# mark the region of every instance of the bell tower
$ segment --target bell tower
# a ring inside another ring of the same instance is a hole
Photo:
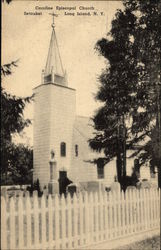
[[[34,180],[39,179],[41,187],[47,186],[50,180],[50,169],[49,162],[51,149],[55,151],[55,160],[57,163],[57,178],[59,178],[59,170],[63,168],[67,170],[70,168],[71,162],[73,128],[75,117],[76,100],[75,95],[75,90],[69,87],[68,86],[67,79],[65,71],[64,71],[55,30],[55,24],[54,20],[55,14],[52,14],[53,18],[52,28],[52,32],[49,47],[45,69],[42,72],[42,81],[40,85],[34,88],[35,99],[34,102]]]
[[[42,71],[42,80],[44,84],[47,83],[54,82],[60,84],[64,86],[67,86],[67,83],[66,74],[63,68],[62,62],[59,50],[56,34],[55,30],[55,26],[54,17],[58,15],[55,14],[53,13],[51,14],[53,17],[53,22],[51,26],[52,26],[52,33],[49,48],[47,59],[46,63],[45,70]]]

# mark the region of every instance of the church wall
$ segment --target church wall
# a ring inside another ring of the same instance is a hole
[[[93,164],[89,163],[89,160],[93,159],[92,152],[89,147],[87,141],[87,139],[82,136],[79,131],[75,128],[73,130],[73,134],[72,153],[72,158],[71,167],[69,171],[69,177],[75,182],[95,181],[97,178],[96,168]],[[78,155],[76,158],[75,153],[75,145],[78,145]]]
[[[75,94],[75,90],[57,85],[52,85],[51,92],[51,110],[50,131],[50,149],[53,149],[55,153],[55,159],[57,163],[57,178],[59,178],[59,170],[66,170],[68,171],[71,165],[71,158],[73,127],[75,117],[76,99]],[[65,142],[66,146],[66,156],[61,156],[60,153],[60,146],[61,142]]]
[[[50,139],[50,114],[51,116],[50,103],[51,93],[49,85],[42,85],[34,89],[34,95],[35,93],[34,102],[34,181],[38,178],[40,182],[42,187],[47,184],[47,182],[49,178],[49,159],[50,147],[49,143]]]
[[[72,162],[71,167],[68,173],[68,174],[74,182],[80,182],[97,181],[101,182],[106,186],[110,186],[114,181],[114,177],[117,176],[116,165],[116,160],[115,158],[109,162],[109,163],[104,166],[104,179],[98,179],[97,172],[97,166],[88,162],[90,160],[94,160],[92,159],[97,158],[103,156],[96,152],[93,152],[88,145],[88,139],[83,137],[83,136],[75,127],[73,133],[72,155]],[[126,168],[128,177],[129,176],[131,176],[133,170],[134,164],[134,158],[129,158],[131,152],[127,151],[127,162]],[[150,179],[150,174],[149,167],[142,166],[140,170],[140,177],[141,179],[145,178]],[[75,156],[75,145],[78,145],[78,157]]]
[[[63,167],[68,168],[70,167],[71,155],[71,144],[72,139],[73,125],[75,114],[75,91],[72,89],[64,87],[54,84],[45,84],[41,85],[34,90],[35,95],[34,108],[34,180],[39,179],[41,187],[47,186],[49,182],[50,176],[50,169],[49,165],[50,153],[53,148],[55,155],[55,159],[57,163],[57,180],[59,177],[59,170],[63,168]],[[60,143],[65,141],[66,145],[66,157],[60,157]]]
[[[115,160],[112,161],[104,166],[104,179],[98,179],[97,172],[97,166],[94,164],[88,162],[91,160],[96,159],[101,156],[100,154],[96,152],[91,149],[90,148],[88,144],[88,139],[83,137],[79,131],[75,128],[74,129],[73,134],[72,155],[72,162],[71,167],[69,173],[69,177],[75,182],[83,182],[98,181],[103,183],[107,186],[110,186],[113,181],[114,181],[114,177],[116,174],[116,164]],[[75,156],[75,145],[78,145],[78,157]]]

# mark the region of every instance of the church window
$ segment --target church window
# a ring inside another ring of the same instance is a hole
[[[66,143],[65,142],[61,142],[60,147],[60,154],[63,158],[64,157],[66,156]]]
[[[104,165],[102,159],[99,159],[97,163],[97,173],[98,179],[104,179]]]
[[[75,145],[75,156],[78,157],[78,145]]]

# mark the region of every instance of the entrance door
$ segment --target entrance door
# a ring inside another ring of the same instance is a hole
[[[67,171],[59,171],[59,193],[61,194],[65,193],[63,194],[66,194],[66,189],[67,185],[68,185],[73,182],[71,181],[67,178]]]

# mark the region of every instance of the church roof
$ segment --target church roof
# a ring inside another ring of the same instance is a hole
[[[92,138],[94,135],[94,129],[92,125],[92,120],[88,117],[80,116],[76,116],[76,118],[75,122],[74,127],[84,138],[85,139],[87,140]]]
[[[53,16],[52,32],[51,37],[48,53],[45,69],[42,74],[42,82],[45,83],[56,83],[60,85],[66,86],[67,85],[66,74],[63,68],[59,49],[56,34],[55,29],[54,18],[55,14],[52,14]]]
[[[75,122],[74,124],[74,128],[84,139],[88,144],[88,140],[93,138],[95,134],[93,134],[97,131],[94,129],[92,120],[88,117],[80,116],[76,116]],[[92,148],[88,154],[87,154],[89,158],[89,159],[87,160],[92,161],[98,158],[99,157],[104,157],[104,153],[102,152],[98,152],[92,150]]]
[[[60,76],[64,76],[64,71],[60,55],[58,44],[56,36],[55,29],[53,28],[50,42],[48,54],[47,59],[45,70],[45,72],[44,72],[46,76],[52,74],[52,72],[55,72],[53,73]]]

